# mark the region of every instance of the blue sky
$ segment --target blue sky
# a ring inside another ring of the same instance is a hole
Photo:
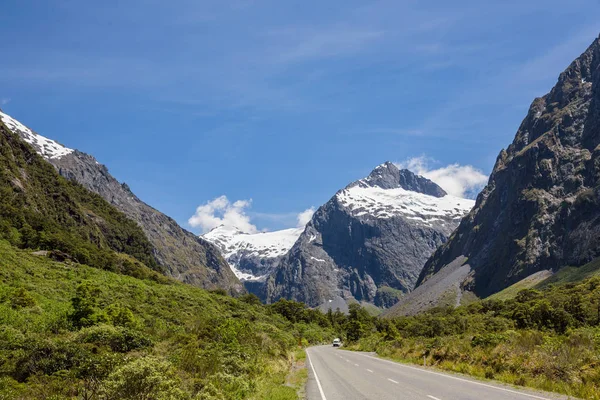
[[[140,198],[186,225],[198,206],[219,198],[203,210],[220,219],[225,211],[261,230],[295,226],[298,213],[322,204],[340,188],[364,175],[385,160],[407,164],[423,173],[442,172],[450,182],[455,173],[469,179],[490,172],[499,150],[509,144],[532,99],[549,91],[561,71],[590,44],[600,31],[600,4],[597,0],[547,1],[326,1],[157,1],[3,0],[0,15],[0,108],[43,135],[96,156],[120,180],[127,182]]]

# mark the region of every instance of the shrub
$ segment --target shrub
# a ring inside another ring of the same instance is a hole
[[[89,343],[101,346],[108,346],[112,351],[124,353],[137,349],[150,347],[153,345],[152,341],[138,332],[122,327],[116,327],[103,324],[82,329],[79,333],[76,340],[81,343]]]
[[[101,390],[102,396],[108,400],[125,400],[129,399],[134,400],[144,399],[163,400],[169,400],[190,399],[189,395],[179,388],[181,382],[177,377],[174,368],[170,363],[155,357],[144,357],[133,361],[117,369],[113,372],[104,380]]]
[[[14,309],[32,307],[38,304],[37,303],[30,293],[24,288],[18,288],[13,294],[10,300],[11,307]]]

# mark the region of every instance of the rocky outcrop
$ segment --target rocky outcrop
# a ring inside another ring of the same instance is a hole
[[[339,192],[324,205],[318,209],[295,244],[280,262],[274,273],[269,276],[260,294],[268,303],[281,298],[295,299],[313,306],[340,305],[352,300],[375,303],[383,307],[389,306],[397,299],[398,293],[406,293],[411,291],[427,258],[437,247],[445,242],[460,220],[472,207],[473,201],[450,196],[434,183],[407,170],[400,170],[390,162],[376,168],[367,178],[354,182]]]
[[[446,268],[464,257],[463,265],[468,266],[469,274],[456,283],[463,292],[472,292],[481,298],[495,293],[536,272],[547,269],[557,270],[566,265],[579,266],[600,255],[600,39],[596,41],[561,74],[555,87],[546,95],[534,100],[511,145],[500,152],[488,184],[477,198],[475,207],[463,220],[448,242],[429,259],[418,280],[418,285],[423,286]]]
[[[98,163],[94,157],[85,153],[65,147],[32,131],[6,114],[0,112],[0,117],[7,126],[35,148],[37,152],[55,167],[62,176],[78,182],[91,191],[98,194],[137,223],[143,230],[153,247],[155,257],[167,274],[181,281],[197,286],[209,289],[223,288],[232,293],[238,293],[244,289],[214,245],[181,228],[173,219],[149,206],[132,193],[128,186],[120,183],[112,176],[104,165]]]

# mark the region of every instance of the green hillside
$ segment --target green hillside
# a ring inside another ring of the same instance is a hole
[[[0,399],[294,399],[303,374],[289,375],[298,347],[327,340],[334,336],[331,323],[324,315],[293,302],[264,306],[251,294],[235,300],[221,291],[211,293],[170,279],[159,273],[149,242],[139,227],[100,197],[63,178],[26,143],[0,123]]]
[[[295,302],[296,318],[294,324],[278,313],[276,307],[262,306],[253,295],[248,295],[239,300],[166,279],[161,283],[151,279],[139,279],[70,262],[59,262],[15,248],[6,241],[0,241],[0,399],[193,399],[296,399],[296,389],[284,385],[292,359],[292,351],[299,345],[329,340],[334,334],[328,329],[310,322],[312,312]],[[321,313],[321,325],[329,324]],[[145,393],[152,397],[141,397]]]
[[[579,282],[592,277],[600,275],[600,258],[598,258],[580,267],[564,267],[555,274],[537,285],[536,288],[543,288],[552,284],[556,285]]]
[[[36,153],[30,146],[13,133],[0,120],[0,237],[18,247],[53,251],[54,256],[61,259],[71,259],[78,262],[101,268],[135,274],[139,266],[132,258],[153,269],[157,269],[157,263],[152,253],[152,248],[141,229],[133,222],[99,196],[94,194],[77,184],[60,177],[53,167]],[[121,257],[117,254],[125,254],[131,257]]]

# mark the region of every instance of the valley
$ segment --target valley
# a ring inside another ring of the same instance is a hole
[[[154,4],[84,5],[71,2],[35,7],[7,4],[1,27],[4,64],[0,72],[0,400],[143,400],[522,399],[600,399],[600,40],[594,4],[585,0],[568,12],[559,3],[451,5],[330,3],[329,9],[259,2]]]

